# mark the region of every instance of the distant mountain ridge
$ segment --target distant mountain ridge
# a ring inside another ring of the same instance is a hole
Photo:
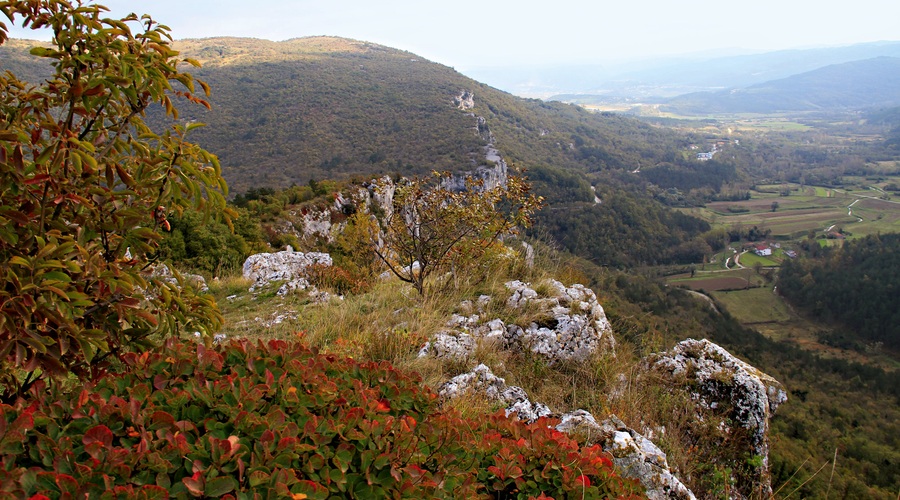
[[[770,113],[791,111],[852,110],[900,105],[900,57],[878,57],[875,58],[832,65],[812,71],[743,88],[712,92],[693,93],[671,99],[660,109],[686,114],[731,113]]]
[[[522,95],[539,95],[562,101],[561,94],[577,94],[610,97],[650,98],[655,97],[667,98],[690,92],[740,88],[811,71],[831,65],[880,57],[900,57],[900,41],[882,41],[839,47],[788,50],[718,57],[677,57],[611,65],[558,65],[539,68],[476,68],[468,72],[474,77],[505,90]]]

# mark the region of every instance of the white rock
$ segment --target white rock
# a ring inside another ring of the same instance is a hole
[[[653,500],[677,499],[682,500],[695,500],[693,493],[670,471],[665,454],[656,445],[636,431],[627,427],[623,422],[613,415],[599,424],[591,414],[584,410],[577,410],[560,416],[561,421],[556,428],[562,432],[574,433],[587,441],[600,443],[603,449],[613,455],[613,462],[622,475],[637,479],[645,488],[647,497]]]
[[[721,403],[731,409],[730,419],[748,432],[751,455],[762,457],[761,464],[754,473],[754,484],[744,489],[754,492],[762,491],[764,495],[771,496],[771,481],[768,470],[768,444],[769,420],[780,404],[787,400],[786,391],[777,380],[732,355],[725,349],[705,339],[701,340],[688,339],[679,343],[671,351],[651,356],[649,362],[651,368],[668,376],[677,381],[683,377],[689,377],[688,383],[698,388],[698,392],[693,395],[700,408],[717,409]]]
[[[450,399],[461,396],[471,391],[482,394],[489,400],[498,402],[507,405],[506,410],[507,416],[515,413],[520,420],[531,421],[544,416],[549,416],[552,412],[545,404],[531,402],[522,388],[517,386],[508,386],[503,378],[495,376],[486,365],[480,364],[470,372],[458,375],[442,385],[437,392],[444,399]]]
[[[294,290],[309,288],[309,283],[306,278],[308,267],[315,264],[327,266],[332,266],[331,256],[325,253],[311,252],[307,253],[282,251],[274,253],[263,253],[252,255],[244,262],[242,271],[243,277],[253,281],[250,290],[252,292],[273,282],[281,281],[285,282],[279,290],[279,294],[284,294]]]
[[[466,333],[450,331],[444,331],[436,333],[428,343],[419,351],[418,356],[422,357],[430,355],[438,358],[442,358],[460,360],[468,358],[474,351],[476,347],[476,341],[472,336]]]
[[[595,352],[602,349],[613,351],[615,344],[610,324],[593,291],[583,285],[577,284],[567,287],[555,280],[548,281],[544,287],[549,289],[549,296],[543,298],[528,284],[517,280],[508,282],[506,286],[512,293],[506,304],[512,308],[522,308],[526,306],[545,310],[548,316],[553,318],[553,326],[544,326],[533,323],[525,328],[509,329],[508,341],[517,342],[533,352],[548,358],[551,362],[568,361],[584,362]]]

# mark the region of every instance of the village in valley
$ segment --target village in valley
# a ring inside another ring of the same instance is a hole
[[[781,340],[788,339],[802,345],[814,345],[820,350],[824,347],[816,342],[815,326],[793,310],[781,297],[775,284],[778,270],[786,260],[796,259],[801,248],[816,245],[821,247],[840,246],[845,242],[871,235],[897,231],[900,221],[900,197],[892,190],[891,177],[846,177],[842,186],[813,186],[787,182],[755,186],[747,200],[710,202],[704,207],[684,208],[684,212],[706,219],[715,228],[720,228],[727,242],[724,248],[702,262],[665,272],[667,284],[688,289],[714,299],[745,325],[751,326],[774,339]],[[830,356],[853,359],[854,353],[845,350],[824,346]]]

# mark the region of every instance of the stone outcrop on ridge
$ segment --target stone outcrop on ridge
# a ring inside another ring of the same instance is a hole
[[[508,416],[514,414],[521,420],[532,422],[542,417],[559,417],[560,423],[554,428],[573,435],[583,442],[600,444],[613,458],[613,462],[624,476],[637,479],[645,488],[647,496],[652,500],[674,499],[683,500],[695,500],[693,493],[670,471],[665,454],[657,446],[637,432],[629,428],[620,420],[613,415],[598,424],[593,415],[585,410],[578,410],[557,416],[544,404],[532,401],[521,387],[507,385],[504,379],[494,375],[487,365],[481,364],[469,372],[454,377],[439,388],[438,393],[445,400],[459,397],[467,393],[474,392],[503,405]]]
[[[530,422],[551,414],[550,410],[545,404],[531,402],[526,393],[520,386],[508,386],[503,378],[495,376],[487,365],[480,364],[470,372],[458,375],[442,385],[437,392],[444,399],[453,399],[471,391],[484,395],[488,400],[500,403],[506,406],[507,417],[515,412],[519,419]]]
[[[693,391],[692,398],[696,401],[699,416],[708,411],[726,411],[729,419],[735,423],[734,427],[724,429],[725,433],[745,432],[748,438],[752,456],[758,458],[758,464],[752,472],[752,484],[745,488],[747,495],[761,492],[763,496],[771,496],[772,492],[768,465],[769,447],[768,442],[769,420],[780,404],[787,400],[786,391],[777,380],[735,357],[723,348],[705,339],[701,340],[688,339],[681,342],[669,351],[651,356],[648,360],[648,368],[666,377],[674,384],[683,383]]]
[[[583,362],[600,349],[612,352],[615,345],[611,327],[593,291],[579,283],[568,287],[555,280],[550,280],[537,287],[542,293],[535,290],[530,284],[519,281],[510,281],[505,285],[512,293],[505,302],[505,306],[535,320],[522,325],[512,323],[506,324],[499,318],[484,321],[484,307],[492,298],[485,296],[480,298],[473,315],[454,314],[446,324],[447,328],[435,334],[431,340],[420,352],[420,356],[431,355],[444,358],[463,359],[471,356],[479,342],[493,342],[504,348],[530,351],[543,357],[551,363],[574,361]],[[472,310],[472,303],[461,306],[463,310]]]
[[[244,278],[254,281],[249,290],[253,292],[274,282],[283,282],[278,290],[278,295],[284,295],[295,290],[304,290],[311,287],[308,278],[308,268],[313,265],[332,266],[332,260],[329,254],[316,252],[305,253],[288,250],[274,253],[263,253],[252,255],[244,262],[242,272]]]
[[[643,485],[650,500],[695,500],[695,496],[670,470],[665,453],[651,441],[633,429],[628,427],[613,414],[599,424],[592,414],[584,410],[577,410],[560,416],[560,423],[556,426],[557,430],[578,436],[582,440],[589,443],[599,443],[603,449],[613,456],[613,462],[623,476],[636,479]]]

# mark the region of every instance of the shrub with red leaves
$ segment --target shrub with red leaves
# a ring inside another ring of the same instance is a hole
[[[321,499],[337,496],[353,498],[632,498],[638,490],[636,483],[617,476],[608,457],[597,447],[581,447],[569,437],[549,427],[554,422],[542,419],[528,426],[501,413],[479,420],[464,419],[454,412],[439,412],[436,395],[422,386],[417,377],[402,373],[385,363],[366,363],[319,353],[298,344],[275,341],[268,343],[233,342],[215,349],[170,341],[164,349],[150,353],[126,355],[127,372],[108,376],[79,391],[64,393],[54,387],[37,386],[13,406],[0,404],[0,493],[17,498],[156,498],[218,497],[238,499],[287,497]]]

